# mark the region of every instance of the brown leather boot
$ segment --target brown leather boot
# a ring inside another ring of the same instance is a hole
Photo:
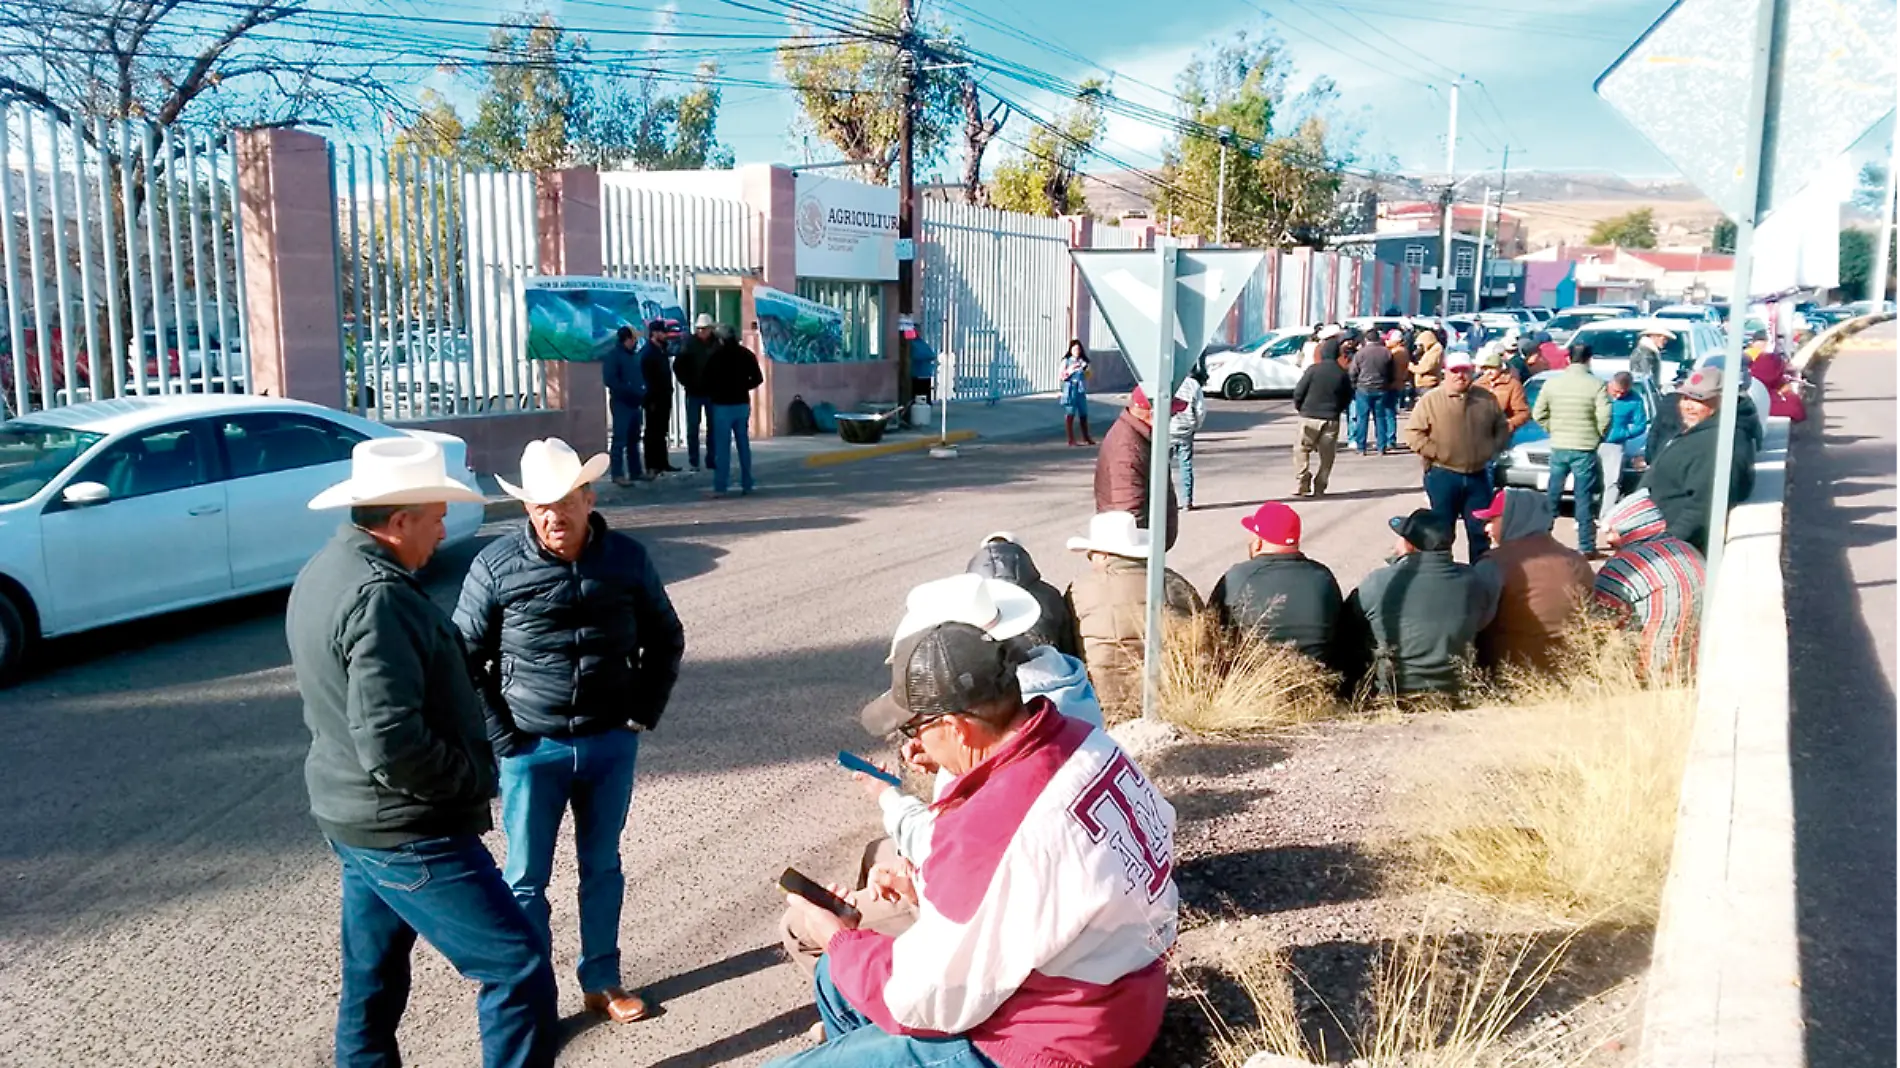
[[[602,991],[585,993],[583,1001],[585,1011],[603,1014],[616,1023],[631,1023],[647,1018],[650,1014],[650,1008],[640,997],[620,987],[615,987]]]

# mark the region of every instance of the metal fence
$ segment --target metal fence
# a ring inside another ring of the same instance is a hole
[[[955,353],[953,397],[963,399],[1007,397],[1055,390],[1070,321],[1071,262],[1069,257],[1070,227],[1066,221],[976,207],[950,201],[922,201],[922,328],[941,352]]]
[[[529,173],[471,173],[463,165],[413,152],[333,146],[333,171],[338,189],[338,285],[343,311],[343,354],[348,408],[373,419],[404,421],[546,408],[545,373],[525,357],[527,325],[522,308],[521,279],[536,272],[537,260],[534,179]]]
[[[236,171],[231,135],[131,121],[64,121],[49,112],[0,105],[0,305],[0,391],[7,414],[17,414],[92,399],[153,393],[243,391],[248,377]]]
[[[703,311],[718,318],[719,308],[700,306],[701,284],[709,277],[726,278],[755,274],[759,269],[759,220],[745,202],[660,191],[640,186],[638,175],[602,174],[602,265],[606,277],[655,281],[672,287],[689,322]],[[668,437],[674,445],[684,444],[687,424],[684,395],[676,384]]]

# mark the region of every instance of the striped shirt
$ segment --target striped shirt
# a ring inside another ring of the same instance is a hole
[[[1706,582],[1703,556],[1685,540],[1665,533],[1623,544],[1598,572],[1594,584],[1595,604],[1615,614],[1629,629],[1640,631],[1645,664],[1651,675],[1675,667],[1686,671],[1694,666],[1698,620]]]

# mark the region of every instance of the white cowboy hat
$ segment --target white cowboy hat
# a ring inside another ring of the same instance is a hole
[[[485,496],[448,476],[444,454],[439,444],[421,437],[372,438],[356,444],[352,451],[350,478],[323,491],[308,502],[309,509],[318,510],[343,507],[409,505],[439,503],[482,502]]]
[[[575,450],[562,439],[552,437],[528,442],[523,452],[520,465],[522,485],[518,487],[499,477],[495,480],[507,494],[531,505],[546,505],[558,502],[580,487],[599,480],[609,467],[611,458],[605,453],[598,453],[583,464]]]
[[[1098,514],[1092,517],[1086,537],[1070,538],[1067,543],[1068,550],[1079,552],[1097,552],[1126,557],[1144,559],[1149,555],[1152,539],[1150,532],[1139,528],[1134,514],[1123,511],[1112,511]]]
[[[1316,335],[1316,339],[1323,341],[1342,334],[1343,332],[1341,325],[1328,323],[1320,328]]]
[[[715,322],[712,316],[707,313],[700,313],[696,318],[694,322],[694,329],[710,328],[714,326]]]
[[[1040,606],[1032,594],[1011,583],[970,573],[919,584],[906,597],[906,612],[894,635],[892,649],[905,638],[942,623],[957,622],[976,626],[998,641],[1025,634],[1040,618]]]

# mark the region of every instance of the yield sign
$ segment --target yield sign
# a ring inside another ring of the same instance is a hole
[[[1071,249],[1072,259],[1127,359],[1150,396],[1171,396],[1199,357],[1202,347],[1265,260],[1264,251],[1232,249],[1210,250],[1164,248],[1146,250]],[[1161,321],[1164,305],[1172,304],[1172,344],[1164,357]],[[1172,288],[1172,302],[1164,300],[1164,286]]]
[[[1743,163],[1751,136],[1744,100],[1755,65],[1757,0],[1680,0],[1596,81],[1596,90],[1731,218],[1756,210],[1757,189],[1744,186]],[[1762,212],[1784,206],[1831,162],[1895,109],[1895,3],[1891,0],[1774,0],[1782,20],[1774,56],[1769,57],[1771,83],[1762,168]]]

